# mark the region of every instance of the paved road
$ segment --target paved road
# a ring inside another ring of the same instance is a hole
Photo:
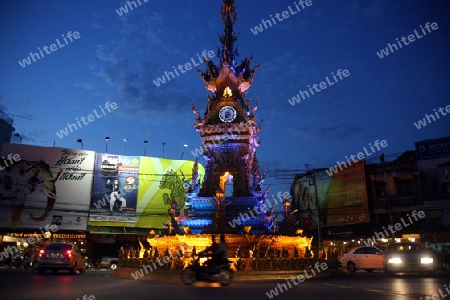
[[[444,284],[450,287],[450,277],[448,273],[443,275],[423,278],[418,276],[385,277],[383,273],[379,272],[368,273],[364,272],[358,272],[354,274],[346,273],[337,277],[310,279],[296,285],[291,282],[291,288],[283,281],[266,281],[234,282],[228,287],[217,287],[212,284],[197,284],[193,286],[183,286],[180,281],[157,280],[144,280],[122,279],[113,277],[111,271],[88,271],[84,274],[71,275],[63,272],[54,275],[50,273],[40,277],[35,270],[14,270],[0,269],[0,299],[5,300],[13,299],[54,300],[71,300],[82,299],[83,295],[91,296],[90,300],[94,299],[105,300],[134,300],[147,299],[160,300],[175,300],[206,299],[210,300],[269,299],[267,293],[285,283],[288,290],[278,291],[278,296],[272,295],[272,299],[280,300],[285,299],[330,299],[334,300],[343,299],[348,300],[359,299],[370,300],[381,299],[386,300],[425,299],[425,295],[439,294],[440,288],[443,295],[447,294]],[[436,299],[450,299],[449,295]]]

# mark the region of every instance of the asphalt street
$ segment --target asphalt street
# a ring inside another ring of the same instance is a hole
[[[372,300],[379,299],[388,300],[419,299],[441,293],[440,299],[446,299],[449,293],[444,289],[450,285],[450,277],[448,273],[427,277],[415,276],[411,275],[407,276],[386,277],[382,272],[367,273],[363,271],[353,274],[345,272],[341,275],[323,278],[312,278],[296,284],[282,280],[246,281],[232,282],[231,286],[225,287],[210,283],[197,283],[191,286],[185,286],[178,280],[138,280],[117,278],[113,276],[111,271],[88,271],[83,274],[70,275],[64,272],[39,276],[35,270],[0,269],[0,298],[5,300],[16,299],[50,300],[48,299],[69,300],[84,299],[114,300],[131,299],[129,300],[150,299],[181,299],[185,300],[196,299],[228,300],[233,299],[339,299],[359,299]],[[277,289],[278,295],[273,292]]]

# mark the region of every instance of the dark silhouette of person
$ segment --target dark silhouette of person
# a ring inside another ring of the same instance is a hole
[[[220,237],[220,242],[218,246],[218,251],[217,255],[218,263],[220,265],[230,262],[228,260],[229,255],[229,251],[228,246],[226,243],[224,234],[221,234]]]
[[[212,258],[208,260],[207,259],[206,264],[209,272],[213,272],[215,271],[221,256],[221,254],[219,250],[219,246],[216,242],[215,237],[215,235],[212,235],[212,244],[204,250],[199,253],[200,256],[208,256]]]

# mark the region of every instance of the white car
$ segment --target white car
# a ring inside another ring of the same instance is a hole
[[[109,268],[114,271],[115,270],[118,268],[118,258],[116,257],[102,257],[102,259],[98,266],[98,267],[102,268],[103,267]]]
[[[348,271],[353,273],[360,269],[366,270],[367,272],[371,272],[378,269],[383,270],[385,266],[385,260],[384,251],[380,248],[373,246],[364,246],[362,247],[358,247],[351,249],[348,253],[344,254],[342,261],[342,266],[348,269]]]

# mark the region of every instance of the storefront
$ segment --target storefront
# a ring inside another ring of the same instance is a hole
[[[81,254],[85,256],[89,253],[90,249],[90,246],[88,242],[87,232],[85,231],[60,231],[62,232],[53,233],[51,239],[52,242],[61,242],[77,244],[80,250]]]
[[[37,257],[39,250],[44,248],[49,244],[53,242],[59,242],[74,243],[78,245],[83,255],[87,253],[89,249],[86,233],[85,231],[63,231],[53,232],[50,230],[44,231],[37,233],[36,231],[28,230],[16,230],[12,231],[6,232],[1,236],[0,245],[0,251],[5,254],[0,258],[6,257],[6,255],[27,255],[30,257]]]

